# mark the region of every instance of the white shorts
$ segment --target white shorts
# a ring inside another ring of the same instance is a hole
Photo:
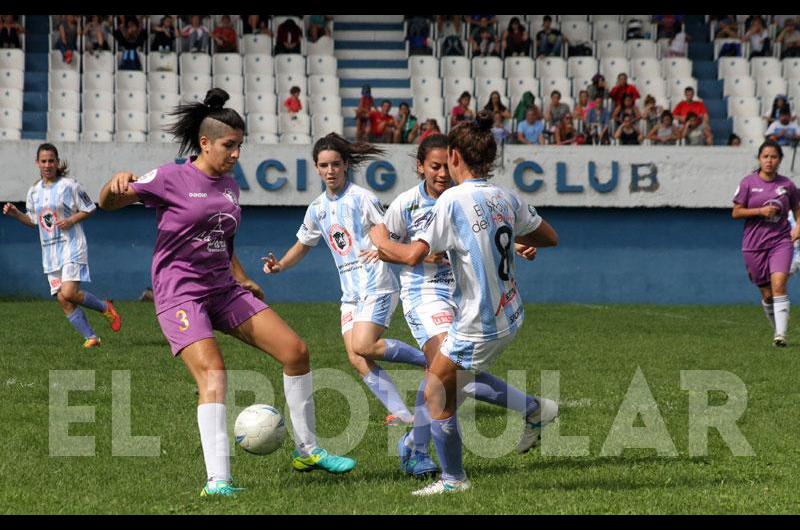
[[[51,294],[54,296],[60,290],[62,282],[70,281],[81,282],[91,282],[88,264],[82,264],[70,262],[63,265],[62,269],[48,273],[47,276]]]
[[[432,338],[443,333],[447,333],[453,323],[455,315],[455,308],[451,303],[443,300],[436,300],[429,303],[421,304],[415,306],[405,313],[405,317],[410,330],[418,344],[420,349]]]
[[[465,341],[454,339],[449,334],[445,339],[441,347],[440,352],[460,367],[469,370],[487,370],[491,366],[502,351],[511,343],[515,336],[516,332],[510,334],[495,340],[480,342]]]
[[[355,322],[372,322],[382,326],[388,328],[394,311],[398,304],[399,298],[399,294],[396,292],[378,295],[369,295],[356,304],[350,303],[345,303],[341,305],[341,330],[343,336],[347,331],[351,331]]]

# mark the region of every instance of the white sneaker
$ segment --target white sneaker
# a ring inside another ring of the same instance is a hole
[[[525,418],[526,424],[522,436],[517,446],[517,453],[524,453],[537,446],[541,438],[541,434],[542,428],[551,423],[559,416],[559,406],[555,401],[544,398],[539,398],[540,406],[535,413]]]
[[[422,489],[412,492],[412,495],[417,496],[426,496],[465,491],[471,488],[470,480],[466,479],[459,481],[453,481],[442,479],[436,481]]]
[[[787,342],[785,336],[781,335],[776,335],[773,340],[773,345],[776,347],[785,347],[787,346]]]

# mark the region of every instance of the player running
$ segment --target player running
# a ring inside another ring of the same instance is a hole
[[[733,199],[732,218],[737,219],[746,219],[743,235],[742,252],[750,280],[757,286],[761,294],[763,308],[773,327],[773,346],[787,347],[786,337],[788,325],[790,305],[786,287],[793,255],[793,243],[800,239],[800,228],[791,229],[787,217],[791,210],[796,219],[800,213],[800,194],[794,183],[788,178],[778,174],[778,168],[783,158],[782,148],[776,143],[767,139],[758,149],[759,168],[742,179]]]
[[[66,176],[69,172],[67,163],[60,161],[56,146],[45,142],[38,147],[36,161],[41,179],[27,191],[26,214],[21,213],[12,203],[5,203],[3,213],[32,228],[39,227],[39,236],[42,249],[42,264],[49,283],[51,295],[56,297],[69,322],[84,339],[84,348],[100,347],[101,343],[80,306],[102,313],[109,322],[113,331],[118,332],[121,328],[121,319],[110,300],[101,300],[89,291],[81,288],[81,282],[90,282],[87,241],[81,223],[95,212],[96,206],[79,182]]]
[[[412,494],[422,496],[467,490],[471,486],[462,465],[462,444],[456,416],[458,390],[468,379],[458,373],[466,370],[485,371],[513,339],[524,318],[524,308],[515,280],[514,241],[532,247],[556,246],[557,234],[531,207],[527,207],[514,192],[491,184],[488,180],[497,152],[497,146],[491,133],[492,118],[487,111],[480,111],[476,120],[463,122],[451,130],[448,136],[448,169],[456,185],[442,193],[425,223],[408,244],[393,242],[385,226],[378,226],[370,232],[381,257],[392,257],[409,265],[417,265],[426,255],[449,251],[455,282],[453,298],[456,306],[455,319],[431,364],[425,390],[425,399],[431,420],[431,433],[443,472],[440,479]],[[554,420],[559,408],[543,406],[537,430]]]
[[[100,207],[115,210],[141,200],[146,206],[157,208],[157,238],[152,261],[152,275],[157,318],[174,356],[180,356],[197,383],[199,393],[198,422],[208,480],[200,496],[215,495],[230,496],[241,490],[232,484],[226,423],[226,373],[222,355],[212,332],[217,329],[265,352],[282,364],[284,391],[289,409],[296,448],[292,455],[293,468],[299,471],[322,469],[332,473],[344,473],[354,469],[355,460],[330,454],[317,446],[315,430],[315,411],[308,351],[305,343],[274,311],[261,301],[264,293],[246,274],[234,253],[234,239],[241,221],[238,186],[230,173],[239,158],[245,125],[238,112],[223,106],[230,96],[223,90],[211,89],[203,102],[179,106],[173,114],[178,119],[168,131],[181,141],[179,153],[195,152],[185,163],[163,165],[139,178],[128,172],[117,173],[101,190]]]
[[[349,362],[358,372],[367,386],[390,412],[386,424],[412,424],[413,417],[400,396],[390,376],[374,361],[381,360],[426,366],[425,356],[422,352],[398,340],[381,338],[397,305],[399,288],[396,277],[387,264],[380,261],[369,238],[369,229],[382,222],[384,210],[377,197],[371,192],[347,180],[347,171],[384,152],[368,143],[351,143],[334,132],[317,141],[313,149],[313,160],[327,189],[308,206],[303,223],[297,233],[298,240],[279,261],[269,252],[264,267],[265,274],[275,274],[289,269],[299,263],[322,238],[329,248],[339,273],[341,289],[341,331]],[[366,256],[360,254],[365,250],[369,251]]]

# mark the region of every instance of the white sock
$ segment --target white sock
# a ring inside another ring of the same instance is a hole
[[[762,306],[767,317],[771,323],[774,331],[775,330],[775,326],[774,305],[771,303],[767,303],[763,300],[761,300]]]
[[[315,431],[315,408],[312,394],[313,390],[312,376],[311,372],[298,376],[290,376],[283,374],[284,391],[290,414],[294,441],[296,448],[302,455],[307,456],[317,447],[317,443]]]
[[[197,411],[198,423],[206,468],[208,481],[220,480],[227,481],[231,480],[229,452],[229,442],[226,423],[226,405],[221,403],[207,403],[199,405]]]
[[[780,335],[785,337],[787,332],[789,318],[790,304],[788,295],[778,296],[773,297],[774,314],[775,322],[775,334]]]

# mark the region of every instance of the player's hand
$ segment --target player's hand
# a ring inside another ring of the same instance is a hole
[[[768,218],[773,217],[779,214],[781,210],[776,206],[772,205],[768,205],[760,208],[759,212],[762,217]]]
[[[113,177],[109,189],[111,193],[116,195],[123,194],[128,191],[128,184],[137,180],[134,174],[129,172],[118,172]]]
[[[358,256],[364,264],[374,263],[380,261],[379,254],[377,250],[364,250],[359,253]]]
[[[370,237],[373,243],[374,244],[379,247],[379,243],[384,242],[390,238],[390,234],[386,226],[382,223],[374,225],[370,232]]]
[[[17,218],[20,213],[14,204],[7,202],[3,208],[3,214],[12,217]]]
[[[278,261],[272,252],[269,252],[267,257],[262,257],[261,260],[264,261],[263,272],[266,274],[275,274],[281,272],[282,268]]]
[[[75,222],[70,220],[71,219],[66,219],[59,221],[58,221],[55,226],[61,230],[68,230],[74,226]]]
[[[537,248],[523,244],[515,243],[515,253],[519,256],[529,261],[533,261],[536,257],[537,252]]]
[[[253,281],[248,279],[240,283],[243,288],[249,291],[257,298],[264,301],[264,293],[260,286]]]
[[[449,264],[448,256],[446,252],[441,252],[439,253],[433,254],[426,256],[423,260],[424,263],[434,264],[438,265],[445,264]]]

